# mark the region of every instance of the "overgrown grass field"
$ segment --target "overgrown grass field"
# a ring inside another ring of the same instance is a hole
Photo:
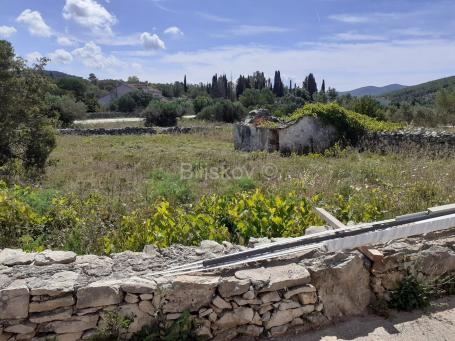
[[[33,187],[0,188],[0,222],[7,225],[0,237],[0,246],[16,246],[35,251],[49,246],[55,249],[70,249],[80,253],[108,253],[126,250],[141,250],[146,243],[163,247],[176,243],[195,245],[204,239],[225,240],[244,243],[252,236],[300,236],[308,226],[323,223],[311,212],[314,205],[325,207],[343,221],[370,221],[422,210],[430,206],[455,202],[455,158],[436,156],[406,149],[398,153],[379,154],[334,148],[323,155],[292,155],[286,158],[277,153],[254,152],[250,153],[234,151],[232,125],[224,124],[206,132],[180,135],[126,136],[58,136],[57,147],[52,153],[43,180]]]
[[[93,137],[59,136],[56,150],[51,155],[43,187],[66,192],[73,192],[82,196],[92,191],[100,192],[114,201],[119,200],[132,207],[147,203],[161,195],[172,201],[190,203],[203,195],[213,193],[222,194],[259,188],[266,192],[283,195],[293,190],[310,197],[317,194],[328,197],[338,193],[366,194],[376,190],[387,195],[392,209],[389,215],[404,213],[424,208],[429,205],[449,202],[455,198],[455,158],[438,158],[409,150],[381,155],[367,152],[360,153],[354,150],[333,150],[323,155],[315,155],[282,157],[279,153],[256,152],[252,153],[233,151],[232,125],[225,125],[206,133],[181,135],[129,136],[97,136]]]

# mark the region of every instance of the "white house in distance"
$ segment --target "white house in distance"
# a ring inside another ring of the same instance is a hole
[[[142,83],[131,83],[121,82],[119,85],[106,95],[98,99],[99,104],[104,107],[109,107],[111,103],[126,94],[129,93],[140,90],[147,92],[151,94],[158,99],[162,99],[163,97],[161,91],[157,89],[151,87],[148,82]]]

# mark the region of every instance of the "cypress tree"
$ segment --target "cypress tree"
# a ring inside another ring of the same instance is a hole
[[[284,86],[281,79],[280,71],[275,71],[274,81],[273,92],[277,97],[283,97],[284,95]]]
[[[183,83],[184,87],[184,91],[186,94],[188,90],[187,83],[186,74],[184,77],[184,81]]]
[[[325,80],[323,79],[320,91],[322,92],[320,93],[325,93]]]
[[[318,92],[316,81],[312,73],[311,72],[308,76],[307,81],[307,90],[311,98],[313,98],[313,95]]]

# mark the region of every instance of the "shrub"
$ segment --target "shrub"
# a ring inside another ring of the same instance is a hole
[[[55,96],[51,95],[47,97],[48,105],[51,111],[54,111],[56,116],[57,116],[63,127],[70,126],[76,119],[80,119],[84,118],[87,111],[86,105],[82,102],[76,102],[72,97],[67,95],[61,96]]]
[[[136,108],[136,103],[132,96],[129,94],[125,94],[118,99],[117,104],[118,110],[122,112],[133,112]]]
[[[165,172],[157,170],[159,171],[153,171],[147,185],[147,198],[151,201],[155,201],[158,199],[163,199],[168,200],[174,203],[187,203],[193,199],[194,197],[187,183],[179,178],[178,176],[169,174]]]
[[[166,326],[169,321],[166,321],[165,316],[159,311],[157,321],[152,325],[143,327],[140,331],[132,336],[131,341],[182,341],[201,340],[201,338],[194,334],[198,326],[195,319],[188,311],[184,311],[180,317],[167,327]]]
[[[363,97],[357,98],[353,101],[352,110],[355,112],[371,117],[381,120],[385,118],[384,108],[382,107],[381,103],[370,96],[361,96]]]
[[[195,111],[193,103],[191,100],[181,99],[179,99],[175,101],[174,100],[173,104],[175,107],[176,112],[178,117],[186,116],[195,114]]]
[[[158,101],[152,101],[143,112],[143,116],[145,117],[145,126],[152,126],[154,125],[164,127],[173,126],[177,126],[177,119],[178,113],[176,104],[172,102],[167,103],[163,103]]]
[[[274,104],[275,100],[275,96],[271,90],[266,88],[260,90],[254,89],[246,89],[243,93],[239,98],[239,100],[242,104],[244,106],[249,108],[257,106],[262,106],[267,105]]]
[[[409,275],[401,281],[398,288],[394,291],[392,293],[391,299],[389,303],[389,307],[399,310],[410,311],[415,309],[419,309],[427,307],[430,303],[430,288],[419,281],[412,275]]]
[[[198,119],[231,123],[242,119],[246,114],[246,110],[241,103],[237,102],[232,102],[228,100],[218,100],[213,104],[204,108],[197,116]]]
[[[199,96],[193,100],[193,102],[194,110],[196,114],[203,110],[204,108],[209,106],[213,104],[213,100],[210,97],[206,96]]]

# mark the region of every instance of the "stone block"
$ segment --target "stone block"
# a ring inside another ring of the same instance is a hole
[[[93,307],[106,306],[110,305],[119,304],[123,300],[123,295],[120,289],[119,281],[100,281],[92,283],[85,287],[78,289],[77,294],[77,308],[80,309]]]
[[[229,311],[223,314],[215,323],[217,327],[223,330],[230,329],[242,325],[248,324],[253,321],[254,316],[254,312],[252,308],[246,307],[240,307],[233,310],[234,311]]]
[[[208,306],[212,299],[215,293],[215,290],[219,282],[219,277],[203,276],[190,276],[184,275],[176,278],[173,283],[172,288],[169,292],[166,293],[166,302],[162,310],[166,313],[177,312],[182,312],[186,310],[193,311],[198,311],[201,307]]]
[[[40,332],[54,332],[57,334],[68,334],[81,333],[86,330],[96,328],[98,322],[99,316],[97,315],[88,315],[84,316],[76,316],[66,320],[62,321],[55,321],[47,323],[46,325],[40,326]]]
[[[151,325],[154,321],[153,317],[139,308],[138,304],[127,304],[119,307],[119,315],[125,318],[132,318],[133,320],[128,329],[128,333],[136,333],[140,331],[143,327]]]
[[[229,297],[241,295],[249,290],[250,286],[250,281],[247,279],[239,279],[235,277],[229,277],[227,278],[223,278],[220,282],[218,287],[218,291],[223,298],[227,298]]]
[[[155,290],[156,292],[157,286],[155,281],[154,281],[141,278],[137,277],[133,277],[127,280],[123,280],[121,283],[121,290],[127,293],[138,294],[153,294]]]
[[[55,274],[48,279],[45,280],[36,278],[28,280],[28,285],[30,289],[30,294],[34,296],[60,296],[64,294],[73,293],[75,286],[78,282],[79,275],[75,272],[69,271],[63,271]]]
[[[66,264],[73,263],[76,259],[76,253],[69,251],[56,251],[46,250],[42,252],[35,255],[34,261],[34,265],[41,266],[45,266],[53,264]]]
[[[11,249],[5,248],[7,249],[0,250],[0,265],[8,266],[23,265],[27,265],[32,263],[35,256],[35,253],[27,253],[21,250],[15,249]]]
[[[317,296],[315,292],[311,292],[309,293],[301,293],[297,295],[300,303],[303,305],[314,304],[317,302]]]
[[[10,326],[6,328],[5,327],[5,332],[17,334],[27,334],[34,333],[36,326],[36,324],[27,322],[23,322],[25,323],[22,323]]]
[[[124,298],[125,302],[132,304],[139,302],[139,297],[137,295],[133,294],[127,293]]]
[[[232,305],[220,297],[218,296],[214,296],[216,297],[212,300],[212,304],[216,307],[220,309],[232,309]]]
[[[263,304],[271,303],[275,302],[279,302],[281,299],[280,295],[275,291],[271,292],[270,292],[260,295],[260,298]]]
[[[8,320],[19,319],[28,317],[29,303],[29,290],[24,280],[16,280],[4,289],[0,290],[0,320]]]
[[[75,302],[74,297],[71,295],[67,295],[67,296],[55,298],[56,299],[52,299],[45,301],[35,302],[31,302],[29,308],[29,312],[33,313],[35,312],[39,312],[50,311],[58,308],[72,306],[76,303]]]
[[[31,322],[39,324],[53,321],[70,319],[69,318],[73,315],[73,309],[71,308],[60,308],[52,311],[36,313],[31,314],[29,318]]]
[[[251,325],[243,325],[238,328],[237,331],[239,334],[248,336],[253,337],[259,337],[262,333],[264,329],[265,328],[257,326]]]
[[[309,293],[316,292],[316,288],[313,285],[309,284],[307,285],[291,289],[284,293],[284,298],[288,299],[295,295],[302,293]]]
[[[288,265],[266,268],[270,275],[270,280],[267,286],[262,289],[261,292],[266,292],[279,290],[302,285],[307,284],[311,281],[310,274],[306,268],[297,264],[290,264]]]

